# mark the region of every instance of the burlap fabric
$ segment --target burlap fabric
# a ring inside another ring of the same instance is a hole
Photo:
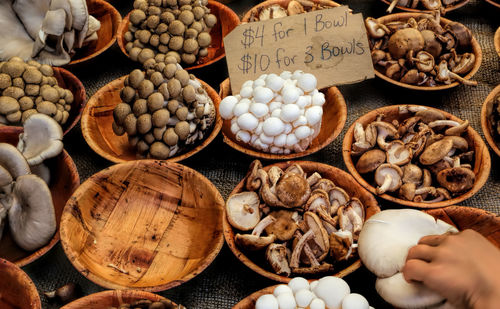
[[[500,11],[483,1],[477,0],[454,12],[449,13],[446,17],[463,23],[469,27],[480,43],[483,53],[483,62],[479,71],[474,77],[480,84],[476,87],[461,86],[447,91],[431,93],[415,92],[397,88],[377,79],[369,80],[358,84],[339,87],[348,105],[348,115],[346,125],[341,135],[330,145],[321,151],[302,159],[321,162],[345,169],[341,154],[341,145],[345,131],[357,118],[369,111],[382,106],[397,104],[421,104],[437,107],[470,121],[473,128],[483,135],[480,123],[480,111],[482,103],[488,94],[500,81],[500,59],[494,50],[493,35],[500,23]],[[224,246],[218,257],[205,271],[187,283],[160,294],[190,308],[229,308],[251,293],[275,283],[258,275],[246,267]],[[236,151],[224,144],[220,135],[206,149],[182,163],[200,172],[213,182],[225,198],[244,175],[247,168],[252,159]],[[76,282],[82,289],[85,295],[104,290],[78,273],[67,259],[59,243],[46,255],[24,269],[33,280],[41,294],[69,282]],[[73,70],[86,87],[88,97],[92,96],[101,86],[139,67],[121,53],[116,45],[83,68]],[[112,164],[96,154],[87,146],[78,125],[64,139],[65,147],[76,163],[82,181]],[[485,186],[473,197],[461,205],[480,208],[500,214],[500,159],[490,150],[492,158],[491,176]],[[383,308],[388,306],[374,292],[374,277],[365,270],[361,269],[346,278],[353,291],[366,295],[373,307]],[[193,73],[217,90],[220,82],[228,76],[225,60]],[[356,12],[362,12],[364,16],[380,17],[387,6],[378,0],[340,1],[347,4]],[[229,4],[240,16],[259,1],[241,0]],[[117,0],[110,2],[125,16],[132,7],[133,0]],[[42,296],[43,308],[58,308],[51,304]],[[394,207],[379,199],[381,207]]]

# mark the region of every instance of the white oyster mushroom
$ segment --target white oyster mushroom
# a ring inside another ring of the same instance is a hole
[[[224,119],[231,119],[233,116],[233,110],[235,106],[238,102],[237,98],[233,96],[227,96],[220,102],[219,109],[220,116]]]
[[[344,297],[341,308],[344,309],[369,309],[369,304],[365,297],[360,294],[354,293],[352,293]]]
[[[257,300],[255,304],[255,309],[279,309],[279,306],[277,298],[271,294],[266,294],[261,296],[257,299]]]
[[[245,113],[238,117],[238,125],[241,129],[251,131],[255,129],[258,125],[259,122],[257,118],[250,113]],[[265,127],[264,130],[265,132]]]
[[[288,286],[292,289],[293,293],[295,293],[303,289],[309,289],[310,286],[308,281],[305,278],[301,277],[295,277],[289,281]]]
[[[293,293],[292,289],[287,285],[283,284],[277,285],[273,292],[273,295],[276,297],[280,295],[280,294],[289,293]]]
[[[320,279],[317,285],[313,291],[315,294],[325,302],[327,308],[332,309],[341,309],[342,299],[343,301],[344,297],[350,294],[350,288],[348,284],[342,279],[337,277],[328,276]]]

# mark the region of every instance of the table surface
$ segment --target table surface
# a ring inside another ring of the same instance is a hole
[[[461,86],[446,91],[426,93],[397,88],[379,79],[374,79],[351,85],[338,87],[348,103],[348,115],[346,124],[340,136],[327,147],[315,154],[301,159],[326,163],[345,170],[341,154],[341,144],[347,128],[359,117],[369,111],[382,106],[398,104],[418,104],[432,106],[450,112],[462,119],[469,119],[472,127],[484,137],[480,123],[481,105],[488,94],[500,81],[500,59],[494,50],[493,35],[500,23],[500,10],[481,0],[477,0],[456,11],[448,13],[446,17],[463,23],[470,28],[483,49],[483,62],[479,71],[474,77],[480,84],[476,87]],[[258,275],[242,264],[231,252],[225,244],[219,255],[207,269],[189,282],[160,294],[189,308],[230,308],[247,295],[276,283]],[[208,147],[182,163],[200,172],[213,182],[225,198],[244,175],[252,158],[236,151],[224,144],[220,134]],[[70,282],[77,282],[85,296],[103,290],[76,271],[65,255],[59,243],[51,251],[35,262],[23,268],[32,279],[39,290],[44,308],[56,308],[60,306],[48,302],[42,293]],[[84,83],[88,98],[107,83],[140,67],[123,55],[116,44],[85,67],[71,71]],[[90,176],[112,164],[92,151],[83,138],[78,124],[64,139],[65,147],[77,165],[82,183]],[[490,150],[492,161],[491,173],[487,183],[476,195],[463,202],[463,206],[482,208],[500,215],[500,159]],[[389,307],[374,292],[375,277],[363,267],[345,278],[353,291],[365,295],[373,307],[380,308]],[[227,63],[223,60],[211,66],[192,72],[199,78],[205,81],[218,90],[220,82],[227,77]],[[339,1],[348,5],[356,13],[361,12],[365,16],[379,17],[385,14],[386,5],[378,0]],[[242,0],[227,4],[240,16],[260,1]],[[116,0],[110,1],[124,17],[131,9],[133,0]],[[382,208],[398,207],[379,199]],[[262,162],[266,165],[272,162]]]

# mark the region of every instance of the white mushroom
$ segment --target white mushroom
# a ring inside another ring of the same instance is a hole
[[[225,119],[232,118],[233,116],[233,110],[235,106],[238,102],[237,98],[233,96],[228,96],[221,100],[219,107],[219,110],[221,117]]]
[[[354,293],[352,293],[343,298],[341,309],[369,309],[369,304],[365,297],[360,294]]]
[[[328,276],[320,279],[317,285],[313,291],[315,295],[322,299],[325,303],[327,308],[332,309],[341,309],[342,300],[348,295],[350,294],[350,288],[348,284],[342,279],[337,277]]]
[[[279,307],[281,309],[295,309],[296,307],[296,302],[293,294],[289,293],[282,293],[276,297],[278,301]]]
[[[277,298],[271,294],[266,294],[261,296],[257,299],[257,300],[255,304],[255,309],[279,309],[279,306]]]
[[[293,292],[291,288],[287,285],[283,284],[277,285],[273,292],[273,295],[276,297],[280,295],[281,294],[285,293],[289,293],[293,294]]]

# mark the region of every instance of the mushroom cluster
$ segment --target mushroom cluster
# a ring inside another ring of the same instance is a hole
[[[376,290],[384,300],[398,308],[437,308],[437,304],[442,304],[445,299],[437,293],[420,283],[407,283],[401,272],[406,261],[408,250],[417,244],[421,237],[429,235],[436,235],[459,232],[456,228],[441,220],[437,220],[430,215],[420,211],[411,209],[399,209],[397,210],[384,210],[374,215],[367,220],[359,236],[359,255],[364,265],[378,277],[376,281]]]
[[[440,17],[438,12],[437,14],[422,14],[416,19],[412,17],[406,20],[393,21],[384,24],[371,17],[366,18],[365,25],[370,39],[370,43],[372,60],[377,70],[391,79],[407,84],[432,87],[437,85],[448,84],[457,81],[467,85],[477,85],[477,81],[471,81],[462,77],[472,70],[476,62],[476,58],[472,50],[472,35],[470,30],[462,24],[457,22],[451,22],[443,26],[440,22]]]
[[[461,122],[449,120],[439,111],[421,106],[399,107],[399,115],[405,120],[384,121],[384,115],[379,115],[376,120],[370,123],[365,127],[359,122],[355,123],[354,132],[355,141],[352,145],[351,156],[359,157],[355,166],[357,171],[367,179],[373,179],[377,186],[377,193],[382,194],[396,191],[399,198],[416,202],[431,203],[449,199],[471,189],[475,180],[475,175],[472,169],[472,164],[474,160],[474,151],[470,149],[467,139],[461,136],[466,134],[469,124],[468,120]]]
[[[0,126],[5,125],[19,125],[25,122],[29,116],[37,113],[41,113],[51,117],[62,125],[66,123],[69,117],[69,113],[74,97],[70,90],[59,87],[52,67],[46,64],[41,64],[32,60],[25,63],[20,57],[13,57],[5,62],[0,62]]]
[[[402,7],[414,9],[434,11],[438,10],[439,11],[444,14],[445,13],[445,9],[459,4],[460,3],[469,1],[467,0],[409,0],[392,0],[387,10],[388,13],[391,13],[396,5]]]
[[[273,291],[273,294],[265,294],[259,297],[255,304],[255,309],[297,309],[301,308],[316,309],[334,308],[351,309],[367,309],[371,308],[366,298],[359,294],[355,293],[351,293],[349,285],[341,278],[331,276],[327,276],[309,283],[304,277],[295,277],[286,285],[282,284],[277,286]]]
[[[325,102],[325,95],[316,89],[317,81],[314,75],[297,70],[293,73],[286,71],[282,72],[279,76],[275,74],[264,74],[254,81],[249,80],[243,84],[239,94],[225,97],[220,103],[219,110],[222,119],[231,120],[231,131],[237,140],[261,151],[277,154],[286,154],[305,151],[320,132],[323,113],[323,106]]]
[[[226,203],[226,212],[229,223],[239,231],[235,236],[235,242],[241,249],[249,251],[265,250],[265,257],[272,270],[279,275],[285,276],[322,273],[333,270],[333,263],[345,261],[355,256],[357,239],[365,218],[364,206],[360,200],[347,194],[342,188],[335,185],[331,180],[324,178],[317,172],[307,175],[299,164],[294,164],[283,170],[275,165],[265,172],[259,160],[254,160],[245,181],[245,191],[230,196]]]
[[[488,117],[488,119],[490,123],[491,134],[498,144],[500,143],[500,95],[497,95],[493,100],[491,113]]]
[[[5,60],[17,55],[25,60],[35,60],[41,63],[58,66],[68,64],[76,50],[97,39],[97,32],[100,28],[100,22],[88,13],[86,0],[14,0],[12,1],[0,1],[0,56],[0,60]]]
[[[131,72],[125,80],[125,85],[120,94],[122,102],[116,106],[113,112],[114,120],[112,126],[114,133],[120,136],[127,133],[130,145],[136,148],[138,157],[166,159],[182,152],[206,137],[211,130],[216,118],[216,112],[213,102],[199,81],[180,66],[173,57],[165,57],[164,61],[148,67],[146,72],[137,69]]]
[[[181,305],[178,305],[169,300],[152,301],[147,299],[142,299],[129,303],[124,303],[126,302],[121,303],[118,307],[110,307],[107,309],[128,309],[132,308],[137,309],[185,309],[187,308]]]
[[[200,58],[208,55],[208,48],[211,43],[210,29],[216,24],[217,19],[207,7],[208,0],[134,0],[134,9],[130,14],[129,30],[123,35],[127,43],[125,47],[131,59],[143,63],[148,59],[153,58],[158,54],[175,57],[179,63],[183,62],[189,65],[194,63]]]
[[[269,6],[263,6],[252,9],[250,13],[249,22],[260,21],[289,16],[295,15],[307,12],[319,10],[327,8],[336,7],[335,3],[328,1],[321,1],[299,0],[291,0],[286,7],[284,7],[278,4],[274,4]]]

